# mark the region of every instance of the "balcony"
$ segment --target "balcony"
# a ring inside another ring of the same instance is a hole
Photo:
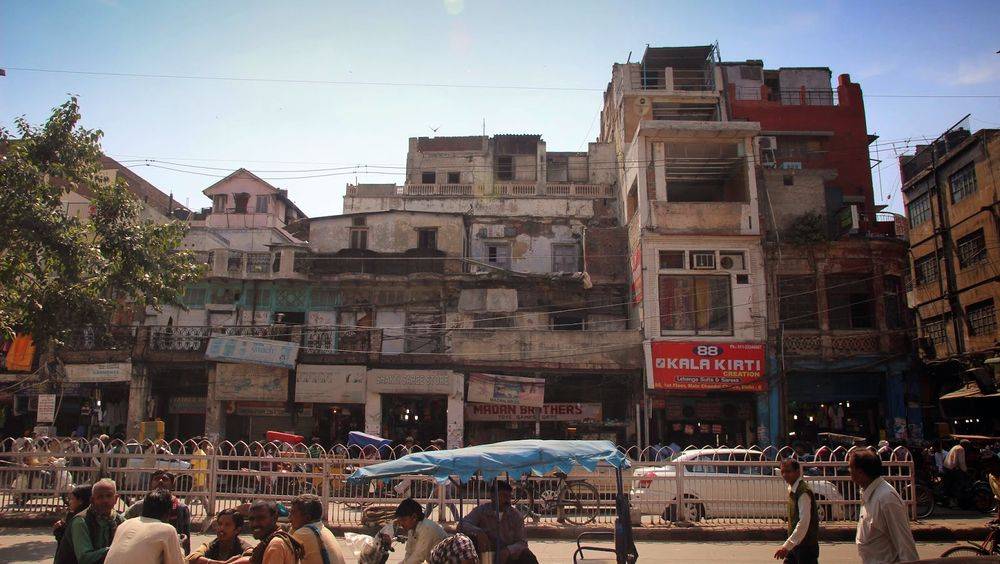
[[[839,105],[839,89],[807,89],[803,87],[798,89],[773,89],[763,85],[759,87],[744,87],[733,85],[731,89],[731,95],[734,101],[756,101],[788,106],[834,106]]]
[[[820,357],[824,359],[848,358],[856,355],[897,354],[907,352],[907,340],[906,335],[896,332],[881,333],[874,331],[833,332],[829,333],[788,331],[783,336],[782,345],[784,354],[791,356],[803,356]]]
[[[758,229],[757,223],[751,216],[749,202],[690,202],[652,201],[651,205],[654,229],[661,233],[694,234],[719,234],[723,235],[742,234],[755,234]]]
[[[143,328],[148,336],[148,345],[144,356],[147,360],[172,361],[201,361],[211,336],[218,335],[251,337],[293,342],[301,346],[301,355],[329,357],[346,354],[351,355],[363,355],[378,354],[381,348],[381,329],[358,329],[350,330],[334,326],[272,325],[215,327],[205,326],[151,326]]]
[[[492,330],[474,329],[459,329],[451,332],[450,339],[452,362],[468,365],[505,365],[518,364],[527,367],[571,367],[581,369],[634,370],[642,367],[642,334],[637,331],[574,331],[499,329]]]
[[[358,249],[345,249],[335,253],[296,253],[294,270],[302,276],[323,276],[351,274],[364,275],[386,275],[405,276],[417,274],[431,274],[462,273],[465,268],[464,259],[457,257],[448,257],[443,251],[420,249],[410,249],[401,253],[382,253]]]
[[[409,184],[400,186],[384,185],[368,185],[348,186],[346,196],[352,198],[421,198],[442,197],[453,198],[470,197],[537,198],[578,198],[582,199],[611,198],[617,196],[611,185],[578,183],[544,183],[540,184],[533,182],[497,182],[491,185],[449,184]]]

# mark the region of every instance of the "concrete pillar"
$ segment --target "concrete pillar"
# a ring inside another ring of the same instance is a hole
[[[448,396],[447,409],[447,419],[446,438],[447,448],[451,449],[456,448],[462,448],[464,441],[464,376],[460,374],[454,374],[452,377],[452,389]]]
[[[224,438],[224,419],[225,411],[223,403],[217,399],[216,376],[216,364],[210,363],[207,369],[207,390],[206,405],[205,436],[214,441]]]
[[[666,158],[665,143],[661,142],[653,143],[654,178],[655,182],[655,189],[656,199],[660,201],[667,201],[666,176]]]
[[[364,418],[365,424],[364,428],[366,433],[379,436],[382,436],[382,405],[381,394],[370,391],[366,391],[365,413]]]
[[[140,431],[140,424],[148,417],[147,406],[150,393],[150,383],[147,369],[144,365],[133,363],[132,368],[132,376],[130,384],[126,434],[128,439],[138,439]]]

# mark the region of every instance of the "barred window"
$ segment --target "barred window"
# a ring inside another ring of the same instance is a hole
[[[970,335],[975,336],[982,336],[991,335],[996,332],[996,320],[994,300],[992,298],[987,300],[971,305],[966,308],[966,314]]]
[[[923,320],[921,324],[921,329],[924,336],[936,344],[945,342],[946,338],[946,328],[944,319],[942,316],[939,316]]]
[[[813,276],[779,276],[778,281],[779,305],[779,322],[783,324],[786,329],[818,329],[816,281]]]
[[[951,190],[952,203],[957,203],[976,192],[977,186],[974,163],[970,163],[949,177],[949,183]]]
[[[856,274],[830,275],[826,276],[829,328],[835,330],[843,330],[869,328],[874,327],[874,320],[875,298],[872,285],[872,277],[870,273],[858,273]]]
[[[271,269],[272,257],[270,253],[249,253],[247,257],[246,271],[249,273],[267,273]]]
[[[935,252],[914,260],[914,265],[915,281],[918,286],[927,284],[938,281],[939,276],[939,262]]]
[[[909,217],[911,227],[915,227],[929,220],[931,215],[931,207],[929,194],[925,193],[907,204],[907,210]]]
[[[987,261],[984,231],[980,229],[959,239],[957,243],[959,264],[961,268],[966,268]]]
[[[204,305],[206,300],[207,292],[205,288],[189,288],[191,287],[185,289],[182,299],[183,304],[188,307],[199,307]]]

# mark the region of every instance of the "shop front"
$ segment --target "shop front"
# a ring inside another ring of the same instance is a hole
[[[764,376],[764,345],[757,343],[723,343],[655,340],[647,343],[647,384],[650,396],[650,444],[689,446],[729,446],[754,444],[758,443],[756,418],[759,395],[768,388]]]
[[[568,439],[603,439],[618,441],[616,432],[603,433],[592,429],[602,427],[603,417],[601,403],[546,403],[541,407],[476,403],[466,403],[465,414],[467,444],[485,444],[502,441],[529,438]]]
[[[882,399],[885,395],[884,385],[885,375],[881,373],[835,373],[789,372],[786,379],[787,416],[786,421],[789,439],[795,441],[816,442],[820,433],[833,433],[861,437],[873,443],[886,437],[884,422],[886,417],[885,404]]]
[[[449,449],[463,446],[464,412],[464,377],[458,373],[446,370],[370,369],[366,375],[365,406],[364,410],[365,432],[400,442],[412,436],[418,444],[425,445],[435,439],[444,439]]]
[[[132,378],[132,362],[118,362],[116,363],[74,364],[65,365],[66,380],[59,394],[61,398],[55,424],[59,433],[68,435],[75,431],[82,436],[94,436],[104,433],[111,435],[125,434],[128,416],[129,395]]]
[[[266,431],[298,432],[299,428],[298,410],[305,407],[288,402],[288,391],[289,373],[288,369],[253,364],[231,363],[217,363],[214,372],[214,400],[222,402],[225,415],[225,424],[222,430],[223,436],[230,441],[241,440],[264,440]]]
[[[312,405],[311,424],[308,434],[303,435],[308,439],[317,438],[321,444],[331,445],[338,444],[347,444],[347,436],[350,431],[363,431],[366,382],[366,367],[361,365],[320,365],[298,364],[296,368],[294,397],[296,405]]]

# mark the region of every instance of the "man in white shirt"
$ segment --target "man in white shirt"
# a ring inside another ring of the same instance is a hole
[[[856,544],[863,564],[887,564],[917,560],[919,559],[909,524],[908,512],[900,496],[892,486],[882,478],[882,462],[876,454],[867,449],[857,449],[850,455],[849,468],[852,481],[862,489],[862,506],[856,536]]]
[[[962,440],[951,448],[946,455],[943,465],[946,470],[959,470],[963,472],[967,472],[966,456],[965,447],[970,444],[968,440]]]
[[[801,466],[798,460],[790,458],[782,460],[780,467],[782,477],[788,485],[789,498],[787,502],[788,506],[788,525],[789,537],[774,555],[774,559],[783,559],[786,564],[817,564],[819,551],[818,538],[818,516],[813,492],[802,478]]]
[[[423,508],[419,503],[411,498],[407,498],[400,503],[395,512],[397,526],[407,531],[407,540],[405,544],[405,554],[401,564],[421,564],[428,561],[432,551],[437,544],[449,536],[438,523],[425,517]]]
[[[114,539],[104,560],[105,564],[134,564],[138,563],[161,564],[184,564],[185,560],[181,548],[180,540],[174,527],[164,522],[172,508],[173,498],[171,493],[164,489],[157,489],[146,495],[143,503],[142,516],[126,520],[115,530]]]

